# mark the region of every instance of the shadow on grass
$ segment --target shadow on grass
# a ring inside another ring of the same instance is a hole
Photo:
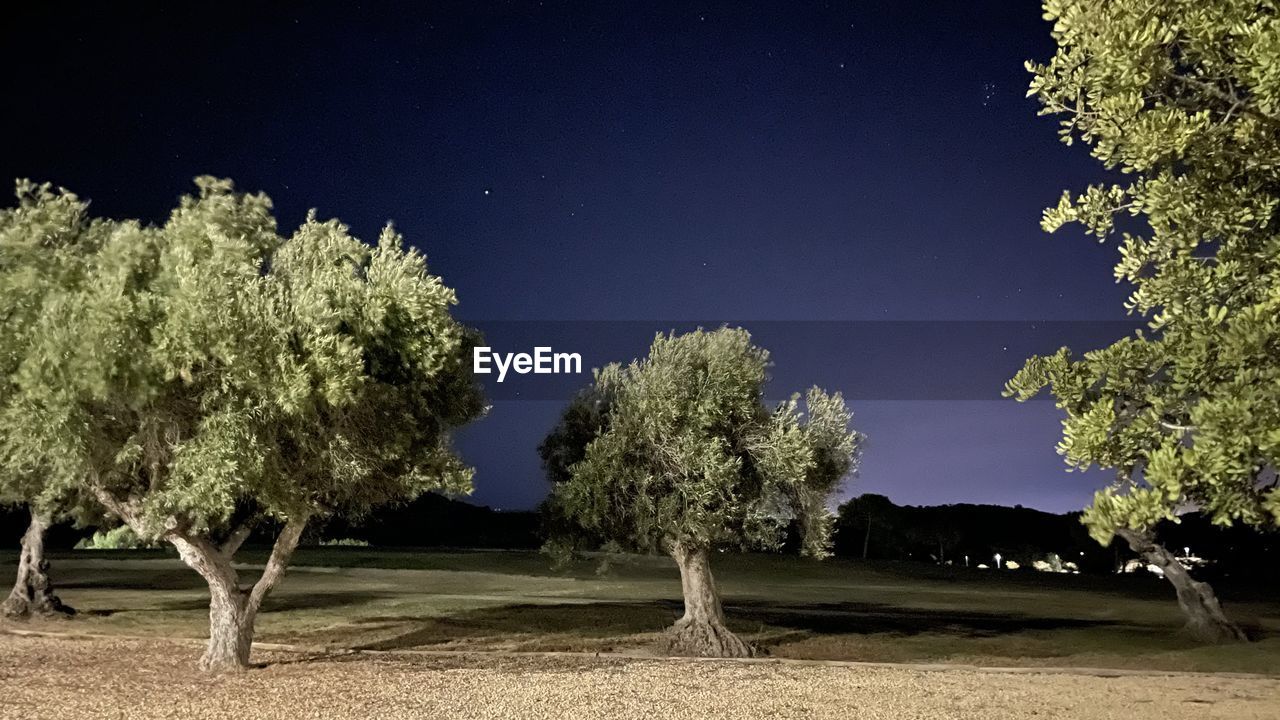
[[[849,633],[910,635],[925,633],[946,633],[970,636],[990,636],[1034,630],[1058,630],[1115,625],[1113,621],[1073,618],[1030,616],[1026,614],[909,608],[877,603],[855,602],[800,604],[734,603],[725,607],[729,617],[743,623],[757,623],[774,627],[825,634]]]
[[[274,596],[268,596],[263,602],[262,613],[272,613],[354,606],[388,597],[387,593],[349,590],[334,592],[315,592]],[[207,609],[210,601],[206,595],[196,597],[168,600],[154,606],[155,609],[167,611],[196,610]]]
[[[598,639],[661,631],[674,620],[679,604],[660,601],[641,603],[608,602],[552,604],[520,604],[477,609],[440,617],[422,617],[404,616],[367,618],[362,622],[370,624],[392,622],[408,626],[410,630],[394,637],[355,646],[359,650],[395,650],[444,644],[455,641],[485,637],[532,635],[570,635],[584,639]]]
[[[683,609],[679,601],[655,601],[642,603],[610,602],[563,604],[519,604],[471,610],[444,617],[386,617],[365,619],[369,623],[395,622],[410,625],[412,629],[394,637],[356,646],[357,649],[388,650],[439,645],[461,640],[491,637],[567,635],[590,641],[659,632],[671,625]],[[729,625],[737,632],[755,633],[768,629],[783,635],[808,634],[883,634],[910,635],[933,633],[969,638],[991,637],[1028,631],[1063,630],[1114,625],[1111,621],[1026,616],[1017,614],[915,609],[865,603],[843,603],[795,605],[760,602],[732,602],[725,607]]]
[[[187,568],[173,569],[121,569],[99,572],[64,571],[55,577],[55,587],[62,589],[142,590],[199,590],[208,588],[206,582],[197,574]]]
[[[341,591],[339,592],[320,592],[274,596],[268,596],[263,602],[262,614],[356,606],[388,597],[386,593],[355,591]],[[209,609],[209,599],[206,592],[191,597],[167,599],[142,608],[138,607],[120,608],[94,608],[80,612],[85,616],[108,617],[121,613],[199,611]],[[191,588],[197,590],[202,588]]]

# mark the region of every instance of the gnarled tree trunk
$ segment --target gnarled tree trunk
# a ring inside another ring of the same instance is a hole
[[[51,518],[32,510],[30,523],[21,540],[21,550],[15,583],[11,592],[0,608],[4,616],[12,618],[25,618],[34,614],[43,615],[73,614],[74,610],[63,604],[54,592],[48,576],[49,563],[44,556],[44,541],[46,532],[51,523]]]
[[[725,627],[723,612],[709,564],[708,549],[675,543],[670,551],[680,570],[684,603],[684,614],[669,630],[669,650],[672,654],[710,657],[749,657],[754,654],[752,648]]]
[[[213,672],[238,671],[248,668],[256,618],[262,602],[284,573],[306,525],[306,518],[289,520],[278,537],[262,575],[255,584],[246,588],[242,587],[231,560],[248,530],[238,531],[220,548],[204,537],[197,535],[173,534],[169,539],[174,544],[183,560],[206,580],[210,588],[209,642],[199,664],[200,669]]]
[[[249,608],[249,593],[237,587],[216,587],[211,584],[209,642],[199,664],[201,669],[216,672],[231,670],[240,670],[248,667],[256,621],[257,608]]]
[[[1137,553],[1147,562],[1161,569],[1165,578],[1174,586],[1180,606],[1187,618],[1186,629],[1199,640],[1212,643],[1246,641],[1247,638],[1240,628],[1226,617],[1211,586],[1204,582],[1196,581],[1169,550],[1156,542],[1150,534],[1121,529],[1116,533],[1125,540],[1133,551]]]

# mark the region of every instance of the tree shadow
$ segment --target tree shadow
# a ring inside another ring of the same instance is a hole
[[[330,608],[361,604],[386,599],[395,595],[385,592],[361,590],[346,590],[342,591],[296,593],[269,595],[263,602],[262,613],[269,613]]]
[[[349,590],[347,591],[299,593],[274,596],[269,595],[263,602],[260,614],[331,608],[355,605],[386,598],[389,594],[380,592]],[[167,600],[153,607],[162,610],[196,610],[207,609],[210,603],[206,593],[198,597]]]
[[[642,603],[608,602],[540,604],[518,604],[481,608],[438,617],[402,616],[367,618],[360,622],[368,624],[393,623],[409,626],[409,630],[397,636],[354,646],[360,650],[389,650],[440,645],[462,640],[497,637],[570,635],[581,639],[600,639],[660,631],[673,622],[680,604],[662,601]]]
[[[774,603],[759,601],[739,601],[725,605],[730,622],[752,623],[822,634],[882,634],[913,635],[927,633],[944,633],[974,637],[999,635],[1028,631],[1056,630],[1115,625],[1115,621],[1060,617],[1031,616],[1019,613],[963,610],[911,608],[879,603],[851,602],[800,604]]]
[[[305,610],[322,609],[356,605],[389,597],[388,593],[351,590],[346,591],[285,594],[274,596],[268,596],[264,601],[260,614],[266,614]],[[144,608],[137,607],[127,608],[97,608],[83,612],[84,615],[107,617],[118,613],[131,612],[173,612],[207,610],[209,606],[209,598],[206,592],[188,597],[165,599]]]
[[[466,611],[443,617],[412,617],[368,618],[369,622],[406,623],[412,628],[398,636],[356,646],[360,650],[390,650],[432,646],[482,638],[567,635],[587,640],[603,640],[663,631],[675,621],[682,609],[680,601],[656,601],[643,603],[611,602],[506,605]],[[1116,625],[1113,621],[1052,617],[1036,617],[1006,613],[918,609],[871,603],[835,603],[804,605],[753,601],[736,601],[725,604],[728,625],[737,632],[757,632],[767,628],[781,635],[810,634],[885,634],[908,635],[935,633],[964,637],[990,637],[1027,631],[1071,629]]]
[[[206,582],[190,569],[123,569],[114,569],[109,573],[79,573],[73,570],[55,578],[55,587],[67,589],[126,590],[198,590],[207,588]]]

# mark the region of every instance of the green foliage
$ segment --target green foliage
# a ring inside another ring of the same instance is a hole
[[[627,366],[609,365],[596,373],[594,386],[572,402],[561,423],[543,446],[543,456],[555,485],[551,502],[559,512],[595,537],[610,540],[623,550],[668,551],[675,542],[691,548],[738,544],[772,548],[780,545],[787,521],[800,521],[807,554],[825,555],[832,520],[825,501],[841,480],[855,468],[861,436],[848,429],[851,416],[841,397],[812,388],[803,402],[797,395],[770,413],[762,402],[769,353],[753,345],[747,331],[728,329],[656,336],[648,356]]]
[[[87,260],[103,244],[111,226],[101,221],[91,221],[86,214],[87,204],[65,190],[20,180],[16,184],[17,207],[0,209],[0,502],[27,503],[43,514],[54,516],[76,509],[77,495],[68,488],[69,483],[49,481],[54,468],[39,452],[18,463],[12,456],[14,450],[8,439],[28,422],[18,381],[20,368],[28,361],[37,335],[37,322],[47,306],[62,302],[65,296],[83,286]]]
[[[539,446],[538,451],[547,480],[554,485],[572,480],[572,467],[584,459],[588,445],[607,426],[614,399],[615,382],[595,382],[576,394],[565,409],[556,425]],[[551,560],[553,568],[560,569],[567,566],[581,547],[596,547],[609,542],[608,538],[589,531],[569,515],[564,503],[556,501],[554,493],[539,506],[542,535],[546,538],[541,551]]]
[[[318,543],[322,546],[327,547],[370,547],[370,542],[361,539],[349,538],[326,539]]]
[[[51,467],[58,487],[90,492],[147,539],[171,533],[202,534],[226,528],[233,519],[293,518],[332,513],[359,515],[379,504],[410,498],[424,491],[469,492],[471,474],[449,449],[449,430],[483,413],[483,403],[465,363],[476,336],[450,317],[455,293],[426,270],[425,259],[388,227],[372,248],[351,236],[344,225],[311,217],[290,237],[279,236],[267,196],[236,193],[229,181],[198,178],[199,195],[185,197],[163,225],[151,228],[135,222],[84,221],[82,204],[77,227],[94,230],[95,250],[84,256],[81,282],[43,304],[28,323],[27,349],[13,376],[12,395],[1,420],[8,460],[17,468]]]
[[[601,374],[596,372],[596,382],[576,394],[563,412],[557,424],[539,446],[538,450],[547,479],[554,484],[568,481],[572,476],[571,468],[585,458],[587,445],[607,426],[614,399],[616,383],[607,378],[601,381]],[[613,372],[612,368],[606,368],[606,372]]]
[[[75,549],[106,550],[135,549],[139,548],[154,547],[155,543],[141,540],[133,530],[128,525],[121,525],[111,529],[96,531],[91,537],[82,539],[75,545]]]
[[[1099,493],[1084,518],[1096,538],[1106,543],[1117,528],[1145,530],[1187,506],[1199,506],[1219,524],[1273,525],[1280,522],[1280,497],[1275,474],[1280,453],[1280,234],[1276,231],[1280,190],[1280,19],[1275,2],[1194,2],[1187,0],[1049,0],[1044,6],[1059,50],[1047,64],[1027,64],[1034,75],[1030,93],[1043,101],[1043,113],[1062,116],[1062,141],[1082,140],[1108,169],[1133,177],[1129,181],[1096,185],[1046,211],[1043,224],[1050,233],[1066,223],[1078,222],[1101,241],[1115,241],[1120,252],[1114,275],[1134,287],[1127,308],[1149,318],[1149,330],[1078,358],[1065,348],[1053,356],[1032,358],[1005,391],[1023,401],[1048,386],[1067,415],[1059,451],[1074,469],[1096,465],[1118,469],[1117,484]]]

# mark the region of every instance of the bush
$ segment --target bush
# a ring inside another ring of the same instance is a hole
[[[125,525],[121,526],[107,530],[98,530],[91,537],[82,539],[75,545],[75,549],[104,550],[118,550],[156,547],[155,543],[141,541],[131,528]]]

